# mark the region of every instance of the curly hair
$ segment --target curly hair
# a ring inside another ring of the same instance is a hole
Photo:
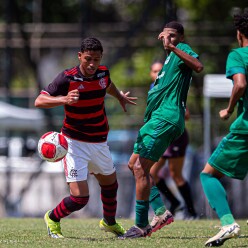
[[[103,52],[103,48],[101,42],[97,39],[93,37],[89,37],[82,40],[81,47],[81,52],[88,51],[100,51],[101,53]]]
[[[234,15],[234,24],[235,28],[247,38],[248,38],[248,12],[246,12],[243,14]]]

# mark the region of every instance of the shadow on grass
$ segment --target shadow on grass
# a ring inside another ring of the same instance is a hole
[[[86,237],[84,238],[80,237],[76,237],[70,236],[72,237],[65,237],[65,239],[73,239],[77,240],[90,241],[95,241],[100,242],[107,241],[116,240],[115,236],[114,238],[108,237],[110,238],[96,238]]]
[[[213,236],[187,236],[183,237],[179,236],[162,236],[158,238],[163,239],[178,239],[176,240],[180,239],[184,240],[182,239],[188,240],[193,239],[206,238],[210,238]],[[239,239],[246,238],[248,238],[248,235],[243,235],[239,236]],[[248,246],[243,246],[246,247]],[[241,245],[240,247],[242,247]]]

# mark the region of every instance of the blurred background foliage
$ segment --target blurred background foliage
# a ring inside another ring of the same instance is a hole
[[[185,39],[200,56],[205,68],[202,73],[193,75],[192,86],[189,92],[188,104],[191,114],[191,119],[187,124],[191,137],[192,143],[198,146],[202,144],[203,114],[202,101],[203,76],[209,73],[220,74],[225,73],[225,65],[227,54],[232,48],[237,46],[235,33],[232,23],[233,14],[244,11],[247,6],[247,1],[241,0],[197,0],[94,0],[89,1],[83,0],[2,0],[0,4],[0,83],[1,91],[0,96],[3,100],[20,106],[32,108],[34,99],[42,88],[53,80],[57,73],[78,63],[77,56],[81,39],[88,36],[95,36],[102,41],[104,48],[103,64],[107,65],[110,69],[112,79],[120,90],[130,90],[132,95],[137,95],[139,99],[137,107],[130,106],[128,114],[124,114],[114,98],[106,97],[106,104],[110,122],[110,127],[114,129],[123,128],[127,129],[138,128],[142,125],[147,93],[150,83],[149,71],[152,61],[166,58],[161,43],[157,38],[165,23],[172,20],[179,20],[185,26]],[[63,116],[63,108],[58,108],[47,113],[56,127],[60,127]],[[223,103],[214,100],[211,107],[218,110],[213,113],[217,117],[220,107],[226,104],[225,99]],[[228,127],[225,123],[225,128],[221,129],[217,135]]]

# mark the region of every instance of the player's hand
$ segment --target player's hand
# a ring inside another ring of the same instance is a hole
[[[224,109],[220,111],[219,114],[220,118],[224,120],[228,120],[232,113],[228,112],[228,109]]]
[[[174,46],[171,41],[171,37],[169,33],[165,31],[164,31],[160,33],[158,37],[159,40],[162,40],[164,48],[166,49],[170,49],[169,50],[173,48]]]
[[[127,96],[131,93],[130,92],[122,93],[124,92],[120,91],[121,97],[119,100],[120,103],[124,111],[127,112],[126,108],[126,104],[129,104],[136,105],[136,102],[133,102],[137,100],[137,97],[131,97]]]
[[[73,90],[69,92],[68,93],[66,97],[66,103],[67,105],[71,105],[77,103],[79,99],[79,92],[76,88],[75,90]]]

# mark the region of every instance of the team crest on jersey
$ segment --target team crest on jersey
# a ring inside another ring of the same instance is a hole
[[[99,81],[99,86],[100,84],[101,88],[104,88],[102,89],[106,88],[107,85],[106,82],[105,78],[101,78]]]

